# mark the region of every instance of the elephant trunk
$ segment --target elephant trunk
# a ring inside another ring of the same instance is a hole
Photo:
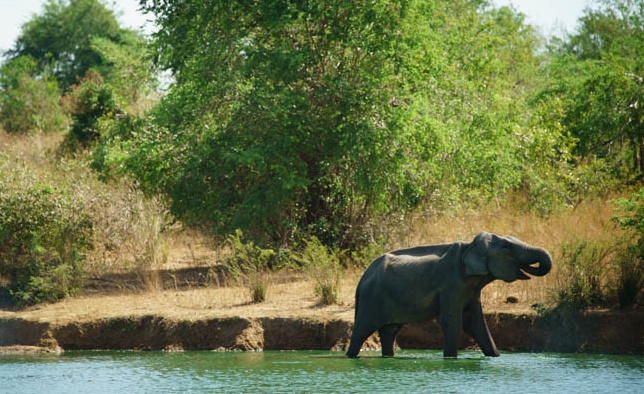
[[[545,249],[534,247],[526,248],[526,252],[521,260],[523,262],[520,267],[521,270],[534,276],[543,276],[549,273],[552,267],[552,257]]]

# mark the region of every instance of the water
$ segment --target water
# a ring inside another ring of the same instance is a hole
[[[332,392],[407,393],[468,393],[483,392],[506,393],[644,393],[644,357],[640,356],[504,353],[498,358],[486,358],[476,352],[460,352],[458,360],[444,360],[440,351],[400,351],[396,358],[383,359],[375,352],[365,352],[360,359],[347,359],[339,352],[275,351],[240,353],[196,352],[174,353],[154,352],[67,352],[61,355],[22,355],[0,356],[0,393],[121,393],[125,394],[146,393],[233,392],[256,393]]]

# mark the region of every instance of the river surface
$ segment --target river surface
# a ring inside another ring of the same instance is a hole
[[[195,393],[204,392],[219,393],[240,392],[249,393],[354,392],[383,393],[559,393],[644,393],[644,356],[537,353],[504,353],[498,358],[487,358],[474,351],[459,352],[459,359],[443,359],[440,351],[408,351],[400,351],[395,358],[381,358],[377,352],[363,352],[360,359],[346,359],[340,352],[307,351],[225,352],[115,352],[66,352],[60,355],[0,355],[0,393]]]

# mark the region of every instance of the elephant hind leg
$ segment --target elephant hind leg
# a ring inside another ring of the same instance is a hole
[[[395,339],[402,327],[402,325],[398,324],[391,324],[383,327],[378,330],[380,338],[382,349],[382,357],[393,357],[395,354]]]

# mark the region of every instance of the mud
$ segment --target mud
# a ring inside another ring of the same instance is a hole
[[[343,320],[322,320],[295,318],[215,318],[204,320],[177,320],[155,315],[111,318],[79,323],[56,324],[17,318],[0,318],[0,353],[15,352],[78,350],[119,350],[123,349],[180,351],[187,350],[250,351],[267,350],[345,350],[348,344],[352,322]],[[594,311],[583,314],[552,314],[545,317],[531,314],[495,313],[485,315],[494,341],[501,351],[599,352],[603,353],[644,354],[644,311]],[[397,342],[400,348],[442,349],[442,332],[435,321],[406,325],[399,335]],[[380,344],[375,334],[365,344],[363,348],[377,349]],[[462,336],[461,348],[475,348],[475,343],[468,337]]]

